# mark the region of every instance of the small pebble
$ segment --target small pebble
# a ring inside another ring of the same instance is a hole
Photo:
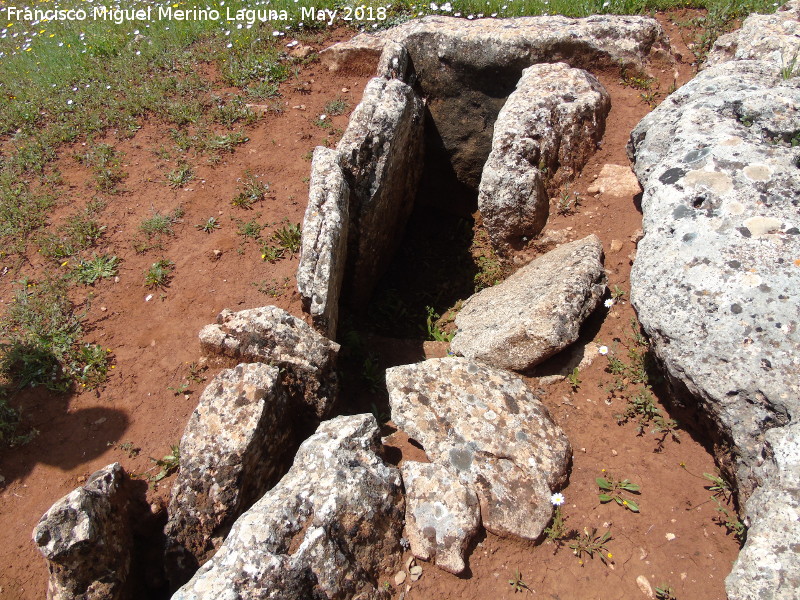
[[[669,532],[665,534],[665,538],[669,541],[675,540],[676,536],[674,533],[669,533]]]

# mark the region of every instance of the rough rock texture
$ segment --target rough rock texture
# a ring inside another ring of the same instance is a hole
[[[341,167],[339,152],[321,146],[314,149],[310,180],[309,202],[306,209],[302,233],[302,246],[297,275],[298,289],[302,297],[304,308],[311,316],[315,327],[328,338],[335,339],[338,319],[339,299],[346,263],[350,192]]]
[[[602,263],[603,255],[602,243],[595,234],[582,239],[565,244],[532,261],[500,284],[483,290],[467,300],[455,320],[458,329],[450,347],[454,353],[498,367],[519,370],[525,370],[539,363],[575,341],[578,337],[580,326],[596,307],[606,288],[606,278]]]
[[[533,540],[538,538],[552,515],[550,492],[564,483],[571,452],[568,441],[558,426],[553,423],[547,410],[516,375],[479,364],[463,358],[443,358],[388,369],[386,376],[393,421],[410,436],[421,443],[431,461],[446,468],[464,484],[474,490],[479,499],[482,523],[487,530],[500,535],[513,535]]]
[[[190,582],[173,595],[173,600],[213,600],[279,598],[343,599],[357,597],[366,599],[379,597],[377,582],[401,551],[399,543],[404,507],[400,474],[396,468],[386,465],[377,454],[380,443],[378,424],[370,414],[335,418],[321,424],[316,433],[301,445],[292,468],[282,480],[237,521],[217,554],[200,569]]]
[[[336,399],[338,385],[335,368],[339,345],[322,336],[301,320],[274,305],[235,312],[224,310],[218,315],[216,324],[204,326],[199,335],[201,348],[207,355],[224,357],[236,362],[262,362],[274,365],[281,369],[284,383],[289,388],[291,395],[304,404],[311,420],[324,418],[329,412]]]
[[[126,597],[125,583],[130,569],[132,537],[129,520],[129,506],[124,487],[125,474],[119,463],[114,463],[92,474],[84,486],[73,491],[55,503],[40,520],[33,532],[33,540],[47,560],[50,573],[47,592],[47,600],[110,600]]]
[[[788,600],[795,597],[800,587],[800,482],[800,424],[794,423],[790,426],[771,430],[765,434],[767,446],[774,457],[774,472],[764,485],[756,490],[747,502],[746,510],[751,523],[746,543],[726,581],[729,600]]]
[[[465,193],[475,199],[484,164],[491,150],[492,128],[499,112],[526,67],[539,63],[564,62],[574,67],[590,69],[623,65],[632,70],[643,70],[652,59],[669,59],[669,45],[661,27],[653,18],[622,16],[593,16],[581,19],[573,19],[560,16],[469,20],[438,16],[431,16],[403,24],[375,36],[363,34],[323,52],[337,55],[338,64],[348,65],[347,55],[363,59],[365,49],[370,47],[377,58],[377,47],[383,42],[397,42],[408,50],[416,84],[422,96],[427,99],[426,132],[426,163],[422,183],[424,200],[452,208],[453,198]],[[473,205],[462,207],[468,212],[475,211]]]
[[[342,162],[351,190],[350,231],[348,249],[348,269],[347,298],[354,306],[363,307],[369,299],[375,285],[392,258],[401,240],[407,220],[412,210],[422,163],[423,104],[412,88],[399,80],[376,77],[367,84],[361,102],[353,112],[348,126],[337,147],[342,156]]]
[[[478,206],[493,244],[499,248],[536,235],[545,227],[549,213],[549,192],[554,192],[560,185],[573,179],[593,153],[604,132],[606,116],[610,108],[610,98],[601,83],[586,71],[571,68],[563,63],[534,65],[524,70],[515,90],[508,98],[495,121],[491,152],[483,169],[478,196]]]
[[[410,544],[411,552],[418,558],[425,560],[434,559],[438,567],[455,574],[461,573],[465,569],[464,554],[470,541],[478,532],[480,525],[480,510],[477,496],[471,488],[461,483],[455,474],[440,464],[406,461],[400,466],[406,493],[406,519],[405,532]]]
[[[186,582],[200,565],[219,547],[233,522],[284,475],[291,461],[295,435],[290,423],[288,397],[280,382],[278,368],[259,363],[250,363],[220,372],[206,388],[189,420],[180,444],[180,471],[173,487],[166,528],[166,570],[174,589]]]
[[[772,62],[779,68],[788,67],[794,57],[800,56],[800,24],[797,19],[800,14],[800,1],[795,0],[787,3],[772,15],[752,15],[745,20],[741,29],[719,37],[715,42],[704,66],[710,66],[732,60],[763,60]],[[800,70],[800,64],[795,63],[795,69]]]
[[[752,531],[727,584],[731,598],[795,598],[800,569],[797,480],[786,471],[797,471],[797,416],[800,412],[800,306],[797,301],[800,284],[800,157],[792,142],[800,130],[800,77],[784,78],[774,53],[785,41],[785,32],[798,30],[800,15],[796,1],[791,9],[772,17],[752,16],[745,21],[733,59],[709,67],[667,99],[634,129],[628,149],[643,189],[644,237],[640,243],[631,276],[631,300],[673,385],[694,401],[717,435],[717,458],[735,477],[746,514]]]

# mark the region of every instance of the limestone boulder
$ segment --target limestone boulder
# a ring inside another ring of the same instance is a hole
[[[677,387],[689,393],[714,425],[726,459],[733,459],[732,469],[744,499],[763,479],[763,434],[770,428],[787,424],[800,410],[800,308],[795,300],[800,289],[800,219],[798,215],[800,172],[791,139],[800,129],[800,78],[784,80],[774,65],[763,61],[729,61],[707,69],[667,99],[635,128],[628,148],[644,191],[642,203],[644,238],[640,241],[631,276],[631,300],[656,352]]]
[[[190,581],[173,595],[173,600],[202,600],[274,598],[364,599],[379,598],[378,582],[395,563],[402,551],[400,547],[404,507],[401,478],[398,470],[385,464],[379,455],[380,441],[378,424],[370,414],[335,418],[320,425],[316,432],[301,445],[291,469],[281,481],[237,520],[219,551],[195,575]]]
[[[577,340],[581,324],[593,311],[604,294],[606,287],[602,244],[596,234],[562,245],[535,259],[498,285],[482,290],[467,300],[455,319],[457,330],[451,344],[451,350],[456,354],[497,367],[521,371],[531,368]]]
[[[220,546],[233,522],[283,476],[291,463],[291,453],[296,447],[294,430],[291,425],[289,400],[280,380],[278,367],[252,362],[222,371],[208,385],[190,418],[180,443],[180,469],[174,485],[168,511],[169,519],[165,529],[166,541],[166,571],[174,589],[188,580],[200,565]]]
[[[328,338],[335,339],[338,321],[339,299],[346,266],[349,217],[350,189],[345,179],[340,162],[340,155],[337,151],[320,146],[314,150],[311,170],[309,198],[302,229],[302,244],[297,276],[298,289],[302,297],[304,308],[311,316],[315,327]]]
[[[464,555],[468,545],[480,529],[480,509],[477,495],[470,487],[462,483],[454,473],[440,464],[406,461],[400,466],[406,493],[406,519],[405,530],[413,555],[424,560],[435,560],[436,566],[457,575],[465,569]]]
[[[500,112],[494,126],[491,152],[483,169],[479,189],[478,206],[493,245],[503,248],[536,235],[545,227],[549,213],[549,196],[561,185],[574,179],[594,151],[604,132],[606,117],[610,108],[610,99],[604,87],[595,77],[583,70],[571,68],[563,63],[533,65],[524,70],[522,76]]]
[[[560,428],[552,421],[546,408],[516,375],[462,358],[441,358],[388,369],[386,375],[392,418],[399,428],[421,444],[432,463],[442,466],[463,484],[478,495],[482,525],[488,530],[499,535],[512,535],[531,540],[538,539],[552,515],[551,492],[565,483],[571,454],[570,445]],[[453,512],[462,501],[458,500],[458,505],[446,507]]]
[[[388,265],[401,241],[406,223],[412,211],[422,164],[423,148],[423,103],[411,87],[399,80],[376,77],[367,84],[361,102],[352,113],[349,124],[337,146],[351,191],[350,222],[349,230],[347,299],[355,306],[363,307],[369,299],[378,280]]]
[[[50,575],[47,588],[47,600],[114,600],[126,597],[126,583],[131,566],[132,536],[129,517],[129,503],[125,485],[125,473],[119,463],[113,463],[90,476],[85,485],[68,494],[54,504],[40,520],[33,532],[33,541],[47,561]]]
[[[274,305],[235,312],[226,309],[220,313],[215,324],[205,326],[199,333],[201,348],[206,355],[223,359],[234,364],[242,362],[263,362],[280,367],[283,381],[296,403],[296,411],[303,420],[312,421],[321,419],[328,415],[337,398],[338,382],[335,369],[339,345],[318,333],[303,321]]]

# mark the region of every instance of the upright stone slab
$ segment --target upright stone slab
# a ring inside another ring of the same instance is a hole
[[[172,491],[166,528],[166,573],[175,589],[187,581],[201,564],[220,546],[233,522],[284,475],[290,464],[295,446],[295,434],[291,425],[289,400],[280,382],[278,368],[260,363],[252,363],[221,371],[208,385],[190,418],[180,443],[180,470]]]
[[[171,600],[218,600],[232,598],[246,600],[267,598],[374,599],[383,597],[377,586],[402,552],[400,545],[404,506],[400,474],[396,468],[386,465],[379,456],[380,441],[379,426],[371,414],[335,418],[321,424],[316,433],[301,445],[292,468],[283,479],[236,522],[222,547]]]
[[[355,307],[362,307],[367,303],[378,280],[388,265],[401,241],[405,226],[412,210],[422,163],[423,104],[412,88],[399,80],[376,77],[367,84],[361,102],[353,112],[348,127],[338,145],[351,190],[350,230],[348,252],[347,298]]]
[[[205,326],[199,333],[201,348],[207,355],[220,357],[236,364],[242,362],[262,362],[278,366],[281,370],[283,381],[289,390],[291,397],[297,401],[296,412],[303,420],[317,421],[328,415],[337,397],[338,384],[335,368],[339,345],[316,332],[307,324],[284,310],[273,305],[236,312],[225,309],[217,316],[217,323]]]
[[[595,77],[583,70],[571,68],[563,63],[534,65],[524,70],[521,78],[500,112],[494,126],[491,152],[483,169],[478,196],[478,206],[493,245],[501,250],[538,234],[545,226],[549,212],[549,196],[561,185],[574,179],[593,153],[604,132],[606,116],[610,108],[610,99],[605,89]]]
[[[125,475],[120,463],[114,463],[92,474],[84,486],[73,491],[55,503],[40,520],[33,532],[33,540],[47,561],[50,574],[47,590],[47,600],[116,600],[126,597],[126,581],[130,570],[132,545],[128,500],[123,486]]]
[[[552,516],[551,491],[565,484],[571,452],[570,445],[560,428],[552,421],[546,408],[530,391],[521,378],[509,372],[496,369],[462,358],[442,358],[387,369],[386,376],[393,421],[412,438],[421,443],[430,461],[442,466],[478,495],[482,524],[486,529],[499,535],[514,535],[531,540],[537,539]]]
[[[311,315],[315,327],[328,338],[335,340],[338,322],[339,300],[347,259],[347,242],[349,219],[350,190],[343,173],[340,162],[340,155],[337,151],[320,146],[315,149],[311,168],[309,202],[306,209],[302,232],[302,246],[297,274],[298,289],[302,297],[304,309]]]
[[[498,367],[522,371],[534,366],[577,340],[581,324],[594,311],[606,288],[606,278],[602,263],[603,255],[602,244],[597,236],[591,235],[583,239],[564,244],[532,261],[500,284],[483,290],[469,298],[457,315],[455,322],[458,329],[451,343],[451,349],[454,353]]]

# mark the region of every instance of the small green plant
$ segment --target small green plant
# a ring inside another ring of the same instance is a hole
[[[338,116],[344,114],[349,108],[349,104],[344,100],[338,97],[338,99],[330,101],[326,104],[324,110],[325,114],[333,116]]]
[[[183,208],[179,205],[171,213],[166,214],[155,211],[152,216],[142,221],[139,228],[148,238],[159,237],[174,234],[173,225],[179,223],[184,214]]]
[[[246,242],[249,239],[257,240],[260,236],[263,226],[259,224],[254,220],[251,220],[247,222],[239,222],[237,232],[237,234],[244,237]]]
[[[207,233],[211,233],[215,230],[220,228],[220,224],[218,218],[211,216],[204,222],[195,226],[196,229],[203,231]]]
[[[613,501],[633,512],[639,512],[639,505],[631,498],[625,493],[640,494],[640,486],[627,479],[619,480],[613,478],[609,473],[604,476],[596,478],[596,482],[601,491],[598,496],[601,503],[607,503]]]
[[[566,184],[558,200],[557,209],[558,214],[563,216],[573,214],[580,205],[580,194],[576,191],[570,193],[569,184]]]
[[[317,117],[317,118],[313,120],[313,124],[322,129],[331,129],[333,125],[327,115],[323,114]]]
[[[138,456],[141,452],[141,448],[136,446],[133,442],[129,441],[119,445],[119,449],[127,453],[129,458],[134,458]]]
[[[474,277],[475,289],[476,292],[486,288],[491,287],[502,281],[505,276],[505,271],[500,261],[493,251],[489,250],[487,254],[483,254],[476,257],[476,261],[478,270]]]
[[[455,334],[451,332],[449,333],[440,329],[437,323],[441,316],[430,306],[426,306],[426,329],[427,340],[431,341],[450,342]]]
[[[626,66],[621,65],[620,70],[620,84],[624,86],[645,91],[651,90],[652,86],[655,81],[655,79],[644,74],[638,73],[631,73]]]
[[[579,377],[579,370],[576,366],[571,373],[567,375],[567,379],[571,387],[573,392],[575,392],[579,389],[581,385],[581,381]]]
[[[184,382],[177,386],[168,386],[167,389],[173,392],[174,396],[177,396],[185,394],[189,391],[190,384],[188,382]]]
[[[184,164],[166,173],[165,177],[170,186],[174,188],[180,188],[186,184],[194,178],[194,172],[191,166]]]
[[[261,247],[262,253],[261,258],[265,261],[272,263],[274,263],[284,257],[285,250],[277,246],[272,245],[267,242],[263,242]]]
[[[251,209],[254,204],[264,199],[265,195],[269,190],[269,185],[261,181],[249,171],[246,171],[239,186],[240,190],[238,194],[232,199],[232,206],[240,208]]]
[[[302,238],[302,231],[299,223],[295,224],[287,224],[280,228],[273,234],[273,238],[279,245],[279,246],[290,252],[290,258],[294,256],[294,254],[300,250]]]
[[[155,466],[160,467],[160,471],[155,475],[150,478],[151,482],[156,483],[162,480],[172,474],[179,468],[180,462],[180,450],[178,445],[171,445],[171,452],[160,459],[150,458],[151,461],[155,463]]]
[[[513,589],[515,594],[519,592],[524,592],[529,593],[532,591],[528,585],[523,579],[519,569],[515,569],[515,573],[513,578],[509,579],[508,583]]]
[[[98,279],[106,278],[110,278],[116,275],[120,261],[120,259],[114,255],[99,255],[93,254],[92,258],[88,260],[81,259],[78,265],[74,270],[73,273],[77,281],[83,284],[88,285],[94,284]]]
[[[659,600],[677,600],[677,597],[672,589],[669,585],[664,585],[660,586],[654,586],[655,597]]]
[[[710,491],[714,497],[722,499],[726,501],[730,501],[732,497],[732,488],[728,481],[719,473],[716,475],[708,473],[703,473],[703,477],[711,483],[705,488]]]
[[[566,523],[566,518],[563,514],[560,506],[556,506],[551,524],[544,530],[545,535],[548,542],[553,543],[559,546],[561,545],[568,534]]]
[[[378,356],[372,354],[368,354],[363,358],[361,373],[362,380],[366,383],[370,391],[376,393],[385,390],[385,371],[380,368]]]
[[[187,366],[188,371],[187,378],[190,382],[200,383],[204,382],[207,378],[202,373],[208,368],[195,362],[190,362]]]
[[[252,285],[261,293],[273,298],[279,298],[289,287],[289,278],[285,276],[282,285],[275,277],[269,280],[265,279],[258,282],[253,282]]]
[[[626,295],[626,291],[621,288],[616,284],[612,287],[611,294],[612,299],[616,303],[623,301]]]
[[[168,285],[171,278],[174,267],[174,263],[166,259],[162,259],[150,265],[152,266],[145,272],[145,286],[152,289],[159,288],[163,289]]]
[[[800,70],[795,69],[798,59],[798,55],[800,51],[796,50],[793,55],[787,62],[782,56],[782,61],[781,76],[784,80],[788,80],[800,74]]]
[[[716,497],[711,497],[716,505],[716,511],[719,513],[717,517],[718,522],[725,527],[728,533],[734,535],[741,545],[745,544],[747,533],[747,528],[743,522],[737,516],[722,505]]]
[[[612,538],[610,531],[606,531],[603,535],[598,535],[596,528],[589,529],[584,528],[583,533],[578,535],[574,542],[568,545],[578,559],[580,565],[584,566],[584,553],[593,559],[596,553],[605,565],[614,557],[606,545]]]

